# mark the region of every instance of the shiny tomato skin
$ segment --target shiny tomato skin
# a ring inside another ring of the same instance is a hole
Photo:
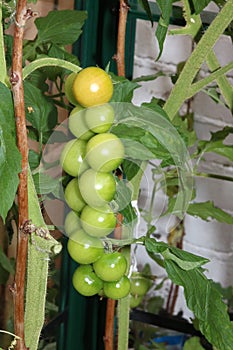
[[[87,234],[81,229],[78,230],[74,232],[73,232],[69,238],[67,245],[67,249],[72,259],[79,263],[80,264],[90,264],[98,260],[104,253],[104,249],[102,241],[98,238],[90,236]]]
[[[114,121],[114,110],[112,106],[108,103],[100,105],[99,105],[87,108],[85,111],[85,119],[86,123],[90,129],[91,130],[95,133],[104,133],[108,131],[112,125]]]
[[[77,212],[79,212],[84,208],[86,204],[82,197],[79,189],[78,178],[73,178],[66,186],[64,194],[66,202],[71,209]]]
[[[130,279],[131,283],[131,286],[130,293],[134,295],[145,295],[151,286],[151,283],[149,279],[137,273],[135,274],[133,274]]]
[[[83,140],[73,139],[69,141],[68,141],[64,147],[61,154],[60,159],[60,163],[64,171],[68,174],[74,177],[78,176],[79,175],[88,168],[88,165],[84,159],[86,154],[86,145],[87,143]]]
[[[113,212],[110,207],[106,205],[97,209],[86,205],[83,209],[80,216],[81,222],[81,224],[84,230],[89,234],[95,237],[103,237],[109,235],[114,229],[116,225],[116,218]]]
[[[92,296],[99,293],[101,290],[103,286],[103,281],[95,274],[91,265],[80,265],[75,271],[73,275],[72,282],[74,287],[81,295],[88,296]]]
[[[127,276],[123,276],[119,281],[108,282],[104,282],[103,287],[103,291],[105,296],[111,299],[117,300],[125,297],[129,294],[130,288],[130,281],[128,277]]]
[[[116,192],[116,182],[114,177],[112,173],[108,172],[109,173],[101,172],[97,172],[92,169],[87,169],[81,176],[79,180],[79,186],[82,196],[87,204],[92,207],[97,208],[102,206],[106,204],[111,201],[114,197]]]
[[[104,281],[106,281],[110,282],[119,280],[125,273],[127,268],[127,261],[125,257],[122,253],[118,252],[115,252],[111,253],[106,253],[101,256],[101,258],[96,261],[93,265],[94,270],[97,275]]]
[[[86,160],[90,167],[96,171],[107,172],[113,171],[113,170],[117,169],[122,162],[124,157],[124,148],[123,144],[119,138],[115,135],[111,133],[102,133],[94,136],[88,141],[86,149]]]
[[[110,76],[102,69],[98,67],[88,67],[81,70],[77,75],[74,81],[72,86],[73,94],[78,103],[84,107],[88,107],[96,105],[103,104],[107,102],[111,99],[113,92],[113,84]]]

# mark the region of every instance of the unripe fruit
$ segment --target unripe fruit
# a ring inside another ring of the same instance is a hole
[[[87,67],[80,71],[76,77],[74,81],[72,86],[74,98],[83,106],[86,107],[107,103],[111,98],[113,93],[113,86],[112,81],[110,77],[103,69],[96,67]]]
[[[77,75],[78,74],[74,72],[70,74],[69,74],[66,79],[64,85],[64,89],[65,95],[69,102],[74,105],[77,105],[78,103],[74,96],[73,91],[73,83]]]
[[[99,293],[103,286],[103,282],[93,271],[93,269],[91,265],[80,265],[75,271],[73,275],[73,279],[72,280],[74,288],[81,294],[85,296],[92,296],[98,293]]]
[[[127,261],[125,257],[122,253],[118,252],[115,252],[111,253],[107,253],[101,256],[101,258],[96,261],[93,265],[94,270],[98,277],[99,277],[103,280],[108,282],[117,281],[125,274],[127,267]]]
[[[90,264],[98,260],[104,253],[104,248],[102,242],[99,238],[93,237],[92,237],[87,234],[81,229],[74,232],[73,233],[68,240],[67,249],[72,259],[81,264]]]
[[[60,163],[65,172],[70,175],[74,177],[78,176],[80,174],[88,168],[88,164],[87,163],[84,159],[86,150],[86,142],[82,140],[73,139],[68,142],[63,149],[60,158]]]
[[[104,282],[103,289],[105,296],[111,299],[117,300],[127,296],[129,294],[130,288],[130,281],[127,276],[123,276],[119,281],[109,282]]]
[[[87,125],[85,119],[85,109],[81,106],[79,105],[74,108],[70,114],[68,121],[69,130],[71,131],[73,135],[77,137],[78,139],[87,141],[88,140],[93,136],[96,134],[92,131],[90,129]]]
[[[90,139],[87,144],[86,151],[86,159],[91,168],[97,171],[105,172],[109,172],[114,170],[120,165],[123,160],[124,156],[124,147],[120,139],[116,135],[109,133],[101,133],[103,134],[98,134]]]
[[[106,104],[90,107],[89,108],[85,110],[85,120],[87,125],[93,132],[98,133],[104,133],[108,131],[112,125],[114,120],[114,111],[113,107],[109,104],[106,103]]]
[[[65,199],[69,207],[73,210],[77,212],[79,212],[83,209],[86,204],[82,197],[79,189],[78,180],[77,178],[73,178],[68,184],[65,189],[64,195],[65,197]]]
[[[64,225],[65,232],[67,236],[70,236],[72,233],[73,232],[78,230],[81,229],[81,225],[79,216],[78,215],[75,211],[71,210],[66,216],[65,220]]]
[[[81,176],[79,180],[79,185],[82,196],[87,204],[91,207],[97,208],[102,206],[109,202],[113,199],[116,192],[116,182],[114,177],[112,173],[97,172],[92,169],[87,169]]]
[[[106,236],[111,233],[114,229],[116,225],[116,218],[113,212],[109,206],[108,205],[98,208],[98,210],[87,205],[83,208],[83,209],[80,216],[81,222],[81,224],[84,230],[89,234],[96,237],[102,237]]]

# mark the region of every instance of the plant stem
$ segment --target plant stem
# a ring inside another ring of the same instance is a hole
[[[58,66],[65,69],[69,70],[73,72],[78,72],[82,69],[80,67],[70,62],[68,62],[62,59],[54,58],[40,58],[30,63],[26,66],[24,67],[23,72],[23,79],[25,79],[34,71],[40,68],[50,66]]]
[[[7,79],[7,73],[5,57],[4,42],[3,32],[2,19],[2,0],[0,0],[0,68],[1,66],[0,73],[0,81],[4,83],[6,83]]]
[[[212,73],[207,76],[207,77],[200,80],[195,83],[192,84],[189,90],[188,92],[187,90],[187,96],[188,98],[191,97],[201,90],[206,86],[216,80],[220,78],[226,78],[222,75],[233,69],[233,61],[231,62],[225,66],[218,69]]]
[[[233,88],[229,81],[228,81],[227,77],[223,75],[218,78],[216,78],[217,83],[225,100],[226,103],[231,110],[233,110]],[[216,56],[214,52],[212,51],[208,54],[206,62],[211,70],[212,71],[216,70],[220,68],[220,65]]]
[[[104,335],[105,350],[113,350],[114,348],[114,321],[115,309],[116,301],[111,299],[107,299],[106,319],[105,324],[105,337]]]
[[[16,269],[13,289],[14,307],[14,332],[20,339],[16,346],[16,350],[25,350],[26,348],[24,341],[24,298],[25,278],[27,254],[28,235],[22,228],[25,223],[28,219],[28,194],[27,183],[28,161],[28,150],[24,98],[24,93],[22,75],[22,48],[24,31],[24,27],[27,19],[31,17],[31,11],[28,11],[26,7],[26,0],[19,0],[17,4],[15,21],[14,38],[12,64],[12,69],[11,80],[14,104],[15,118],[16,123],[17,143],[20,152],[22,156],[22,170],[19,176],[18,199],[18,229],[17,246]]]
[[[118,75],[121,76],[125,76],[125,38],[126,30],[127,16],[129,8],[128,3],[124,0],[120,0],[119,18],[118,29],[117,49],[117,53],[115,57],[116,59]]]
[[[232,20],[233,16],[232,10],[233,6],[233,0],[228,0],[222,9],[217,16],[213,21],[206,31],[197,45],[195,49],[187,61],[178,79],[169,97],[164,106],[164,109],[167,113],[171,121],[175,116],[179,109],[187,98],[190,97],[190,88],[193,81],[201,66],[207,57],[210,51],[220,36]]]

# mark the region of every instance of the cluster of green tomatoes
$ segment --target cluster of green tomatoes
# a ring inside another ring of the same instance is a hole
[[[69,101],[75,106],[68,117],[68,127],[74,138],[69,141],[62,150],[60,161],[63,170],[70,175],[71,179],[66,186],[64,193],[66,202],[71,210],[65,218],[65,231],[69,238],[67,248],[72,259],[79,263],[73,275],[73,286],[81,295],[90,296],[97,294],[113,299],[120,299],[129,294],[131,289],[131,283],[127,275],[129,268],[126,257],[119,251],[106,247],[106,238],[113,233],[117,223],[116,215],[110,204],[116,193],[116,180],[114,173],[124,159],[124,146],[121,140],[109,131],[114,121],[114,110],[109,102],[113,93],[113,85],[110,76],[103,70],[97,67],[88,67],[77,73],[70,74],[65,83],[65,93]]]

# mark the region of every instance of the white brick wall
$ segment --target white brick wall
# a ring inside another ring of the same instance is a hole
[[[219,223],[215,221],[205,222],[199,219],[191,217],[187,215],[185,219],[185,228],[186,234],[184,238],[184,248],[197,254],[205,256],[211,260],[206,266],[207,270],[207,276],[213,280],[221,282],[223,286],[233,285],[233,226]],[[134,77],[154,74],[159,71],[166,73],[175,73],[177,64],[187,59],[191,52],[192,42],[188,36],[171,36],[166,39],[164,47],[164,51],[159,61],[155,63],[155,59],[158,53],[158,46],[154,35],[156,27],[151,28],[150,22],[138,20],[137,25],[135,50],[134,65]],[[204,93],[201,93],[195,98],[192,106],[195,114],[195,121],[194,125],[198,138],[203,139],[209,139],[210,135],[210,131],[215,131],[220,129],[226,125],[233,125],[232,115],[227,108],[214,102]],[[212,179],[196,178],[197,201],[213,200],[215,204],[225,210],[233,213],[233,198],[232,183],[230,182]],[[142,87],[136,90],[134,96],[134,103],[140,105],[141,102],[150,101],[152,97],[162,98],[166,99],[170,92],[172,85],[169,77],[160,77],[154,81],[142,83]],[[228,176],[233,176],[233,164],[223,157],[212,155],[208,155],[202,169],[211,172]],[[228,37],[222,36],[221,40],[216,44],[215,49],[221,64],[225,64],[233,59],[233,49]],[[140,266],[146,262],[150,262],[154,273],[162,278],[164,273],[161,268],[155,267],[154,262],[143,253],[143,247],[137,249],[137,261]],[[145,203],[148,190],[149,168],[146,177],[143,179],[141,187],[141,197],[139,203]],[[157,230],[163,233],[162,238],[166,239],[166,223],[163,218],[156,222]],[[187,316],[191,314],[185,309],[183,298],[181,294],[175,309],[183,308]],[[138,235],[145,233],[145,222],[141,219]],[[158,203],[163,207],[165,203],[161,193],[158,194]],[[206,67],[203,66],[203,75],[206,75]],[[233,71],[230,80],[232,83]]]

